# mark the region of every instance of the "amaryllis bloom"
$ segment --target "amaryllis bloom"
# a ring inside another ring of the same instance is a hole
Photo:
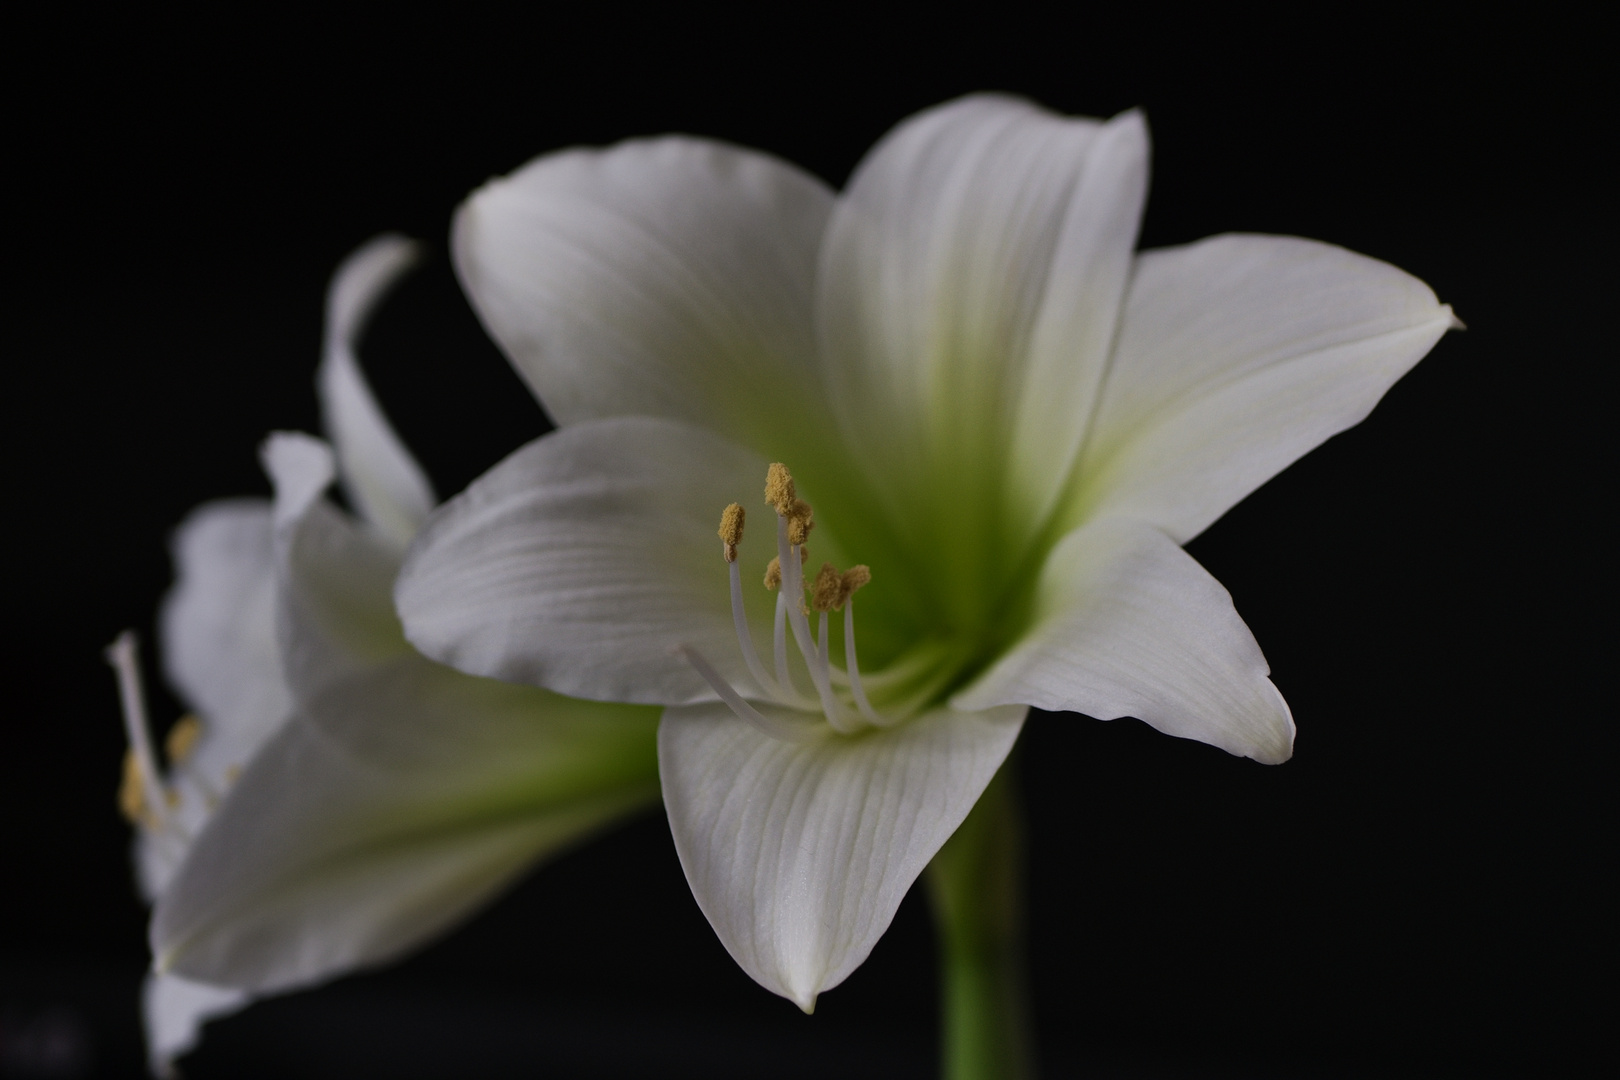
[[[151,931],[156,970],[145,989],[148,1044],[156,1073],[194,1045],[203,1019],[240,1008],[255,996],[294,989],[393,958],[457,922],[542,857],[657,798],[654,711],[573,701],[539,690],[468,677],[421,657],[404,641],[390,593],[406,545],[436,502],[431,487],[384,417],[355,362],[354,345],[372,308],[417,254],[403,237],[382,237],[356,252],[335,275],[328,299],[327,340],[318,382],[325,423],[337,448],[305,435],[275,434],[263,449],[276,497],[209,503],[192,514],[176,534],[177,585],[164,606],[162,651],[169,677],[196,713],[176,725],[169,738],[168,769],[161,769],[146,726],[130,634],[108,651],[119,671],[132,747],[121,801],[140,827],[137,849],[143,891],[156,903]],[[338,478],[356,514],[344,514],[321,497]]]
[[[411,551],[396,594],[409,638],[426,653],[465,671],[594,699],[661,704],[660,772],[674,840],[696,899],[732,956],[758,982],[808,1009],[863,961],[920,872],[963,820],[1011,748],[1030,707],[1123,718],[1272,764],[1290,757],[1295,724],[1229,594],[1180,547],[1288,463],[1361,418],[1455,321],[1424,284],[1391,266],[1320,242],[1233,234],[1163,251],[1133,251],[1147,185],[1149,137],[1136,111],[1106,122],[1058,117],[1014,98],[974,95],[904,121],[866,157],[842,193],[770,156],[696,138],[668,137],[550,154],[476,192],[460,210],[453,233],[458,273],[480,316],[561,428],[520,450],[434,514]]]

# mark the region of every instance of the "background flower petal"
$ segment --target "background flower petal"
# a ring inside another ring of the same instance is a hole
[[[1270,764],[1290,757],[1295,728],[1286,703],[1269,679],[1266,661],[1226,590],[1165,534],[1149,525],[1119,520],[1099,520],[1073,532],[1055,547],[1042,572],[1030,631],[982,677],[951,701],[956,708],[975,709],[1016,702],[1051,710],[1081,712],[1103,720],[1133,715],[1169,735],[1195,739]]]
[[[741,550],[745,595],[757,648],[768,657],[774,596],[759,584],[768,561],[775,553],[775,519],[762,499],[766,459],[703,430],[665,419],[619,418],[575,425],[534,441],[505,460],[437,512],[412,548],[395,591],[410,640],[426,654],[464,671],[548,688],[580,697],[661,704],[713,700],[712,691],[672,647],[691,644],[739,688],[753,687],[741,657],[731,615],[727,569],[716,532],[721,512],[729,502],[741,502],[751,514]],[[817,556],[836,557],[823,529],[812,538]]]
[[[164,1078],[176,1077],[173,1061],[194,1048],[199,1040],[202,1025],[208,1020],[237,1012],[251,1002],[251,995],[240,989],[220,987],[194,981],[170,974],[148,974],[142,989],[142,1011],[147,1035],[149,1066],[154,1076]]]
[[[176,531],[171,544],[177,581],[164,600],[159,619],[162,657],[168,679],[201,720],[201,735],[187,761],[187,770],[215,789],[222,787],[228,770],[243,763],[290,712],[291,702],[283,679],[275,623],[274,559],[271,505],[263,499],[232,499],[205,504],[191,512]]]
[[[491,181],[468,198],[455,217],[453,241],[457,274],[481,319],[559,424],[632,414],[667,417],[702,425],[770,455],[784,431],[813,424],[825,415],[814,365],[812,303],[816,256],[834,195],[821,180],[766,154],[693,137],[631,140],[606,149],[574,149],[541,157],[510,176]]]
[[[339,267],[328,290],[324,352],[317,379],[324,428],[336,449],[340,479],[347,497],[363,518],[400,547],[406,545],[437,502],[429,480],[393,429],[366,382],[356,357],[357,344],[371,315],[389,289],[420,257],[419,244],[399,235],[385,233],[358,249]]]
[[[1394,382],[1424,356],[1446,330],[1461,324],[1424,283],[1393,266],[1328,244],[1289,237],[1226,234],[1183,247],[1144,252],[1137,260],[1117,345],[1065,516],[1071,524],[1104,514],[1150,521],[1184,543],[1265,481],[1329,437],[1361,421]]]
[[[397,957],[472,913],[535,862],[657,798],[654,714],[648,710],[568,700],[535,689],[475,680],[408,654],[329,688],[262,748],[205,828],[153,914],[152,945],[159,969],[264,993],[290,989]]]
[[[979,94],[919,113],[886,136],[857,168],[829,224],[818,281],[817,315],[829,392],[843,434],[876,490],[891,497],[882,505],[905,550],[939,564],[928,569],[956,583],[935,595],[976,618],[1003,584],[984,568],[1005,566],[1040,523],[1068,469],[1108,355],[1146,189],[1147,137],[1139,114],[1127,114],[1109,123],[1057,116],[1019,99]]]
[[[779,742],[737,719],[721,704],[666,709],[659,731],[660,770],[675,845],[697,901],[732,957],[760,984],[811,1011],[820,992],[840,984],[868,955],[916,877],[966,816],[1011,748],[1027,710],[1018,705],[976,713],[937,709],[894,728],[853,737],[830,736],[810,743]]]

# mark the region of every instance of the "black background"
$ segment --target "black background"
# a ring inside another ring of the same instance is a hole
[[[0,1075],[138,1075],[135,992],[146,951],[114,795],[124,741],[101,647],[128,624],[146,633],[168,576],[166,533],[194,503],[267,489],[254,450],[271,428],[318,429],[313,387],[325,277],[348,250],[385,228],[428,239],[434,258],[383,309],[362,355],[387,410],[446,495],[546,426],[459,296],[442,250],[450,210],[471,187],[548,149],[676,129],[766,148],[839,184],[871,142],[908,113],[967,90],[1002,88],[1090,116],[1145,106],[1156,142],[1144,247],[1241,229],[1314,236],[1390,261],[1425,279],[1466,320],[1357,428],[1310,454],[1190,544],[1255,631],[1300,725],[1295,760],[1269,769],[1123,721],[1036,714],[1021,756],[1031,839],[1031,963],[1041,1047],[1049,1076],[1429,1076],[1569,1072],[1606,1023],[1608,839],[1600,839],[1612,681],[1608,549],[1612,430],[1600,373],[1613,365],[1612,175],[1596,31],[1543,7],[1512,23],[1363,7],[1307,17],[1032,15],[999,5],[968,20],[882,21],[865,8],[805,10],[768,29],[757,15],[435,13],[366,23],[202,14],[20,22],[7,31],[6,597],[4,750],[0,752]],[[256,1007],[211,1029],[187,1076],[766,1075],[928,1076],[933,1066],[935,983],[926,904],[914,894],[867,963],[808,1020],[735,969],[690,899],[661,816],[653,815],[542,869],[476,921],[401,965]],[[160,721],[181,708],[157,689]]]

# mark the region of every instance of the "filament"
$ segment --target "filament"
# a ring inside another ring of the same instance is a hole
[[[749,723],[768,736],[783,741],[806,743],[816,737],[816,731],[811,726],[795,724],[762,714],[740,696],[725,678],[693,647],[684,643],[677,646],[675,651],[679,652],[705,680],[737,717]]]
[[[155,827],[167,817],[167,808],[163,804],[161,775],[156,768],[156,759],[150,739],[136,652],[136,637],[133,631],[124,630],[104,652],[105,659],[114,668],[117,678],[126,733],[143,775],[143,797],[150,820]]]

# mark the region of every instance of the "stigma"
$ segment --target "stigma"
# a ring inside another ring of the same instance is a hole
[[[763,585],[776,594],[772,662],[768,670],[755,647],[746,617],[738,555],[747,515],[740,503],[731,503],[723,509],[718,532],[729,576],[732,613],[740,651],[765,704],[819,716],[832,731],[847,735],[896,722],[872,708],[860,676],[855,642],[853,596],[873,578],[868,567],[860,564],[842,572],[826,562],[808,583],[804,575],[809,557],[807,541],[815,523],[812,507],[799,496],[788,466],[773,462],[766,473],[765,500],[776,516],[776,553],[767,565]],[[676,647],[736,716],[776,738],[797,741],[818,735],[822,725],[798,723],[759,710],[691,646]],[[843,668],[830,662],[829,615],[840,611],[844,614]],[[790,639],[803,661],[813,687],[809,693],[796,684],[788,663]],[[810,616],[817,616],[812,630]]]

